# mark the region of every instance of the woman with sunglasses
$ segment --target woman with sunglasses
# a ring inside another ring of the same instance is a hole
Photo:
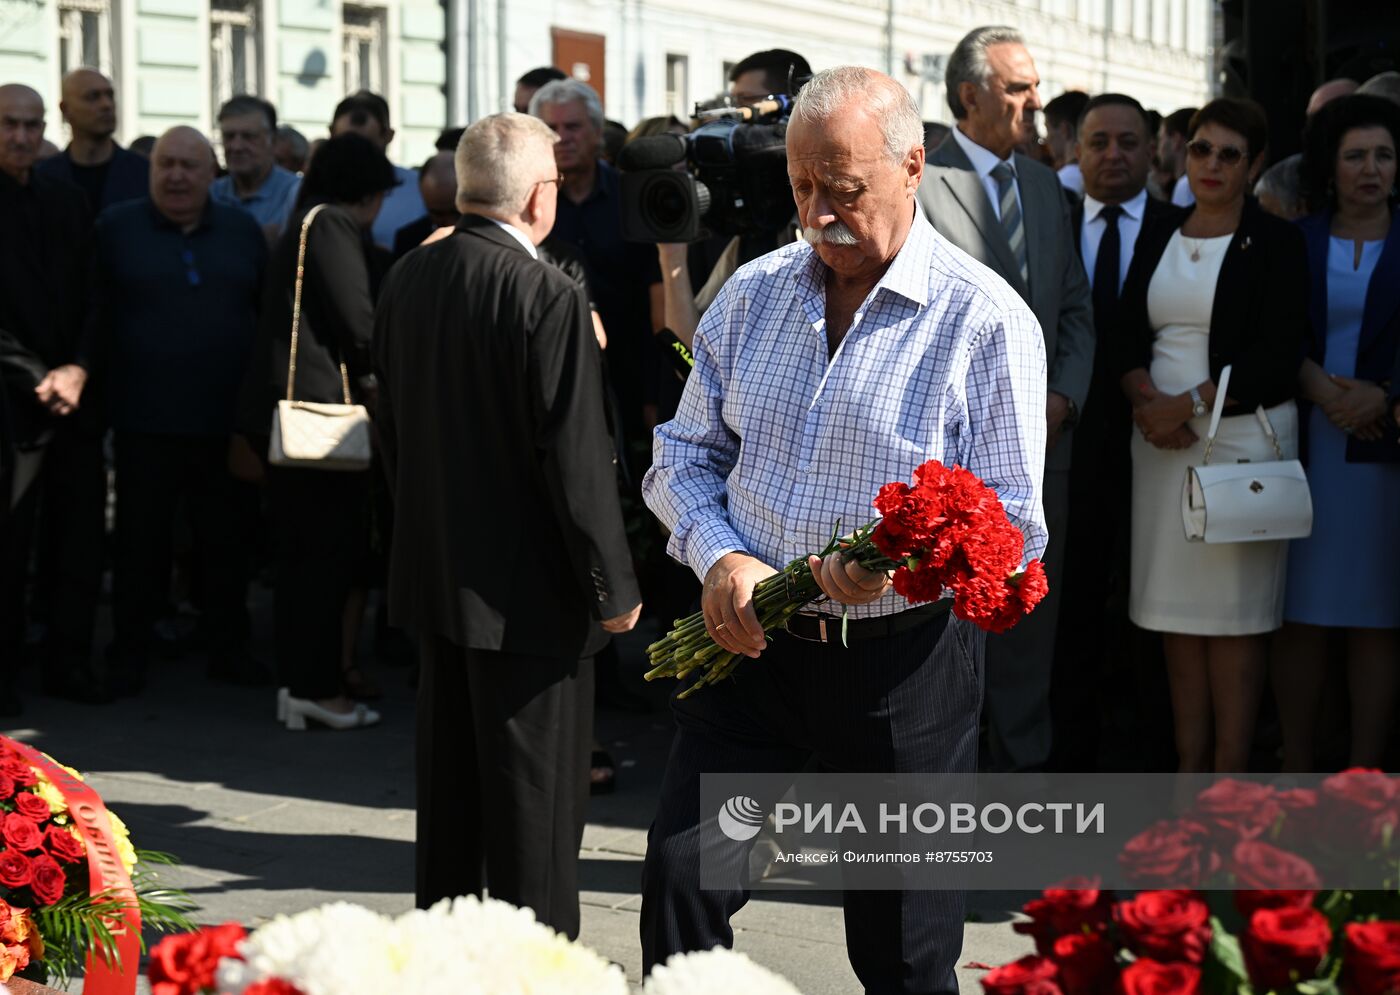
[[[1185,539],[1180,504],[1186,468],[1201,463],[1221,370],[1233,367],[1211,461],[1271,460],[1276,453],[1253,412],[1265,408],[1286,458],[1297,453],[1297,411],[1294,399],[1307,324],[1307,268],[1302,234],[1295,226],[1265,213],[1247,194],[1263,162],[1268,132],[1263,110],[1250,101],[1221,98],[1202,107],[1190,121],[1186,176],[1196,200],[1189,213],[1143,228],[1123,290],[1120,334],[1109,344],[1134,412],[1130,617],[1139,627],[1161,633],[1171,693],[1179,768],[1183,771],[1247,771],[1254,724],[1265,678],[1267,635],[1281,626],[1287,542],[1191,543]]]
[[[343,404],[342,363],[354,402],[374,406],[369,352],[373,326],[372,272],[376,264],[368,234],[387,192],[398,183],[393,168],[380,148],[359,134],[348,133],[325,141],[312,156],[293,212],[270,256],[258,339],[245,393],[246,420],[255,451],[265,454],[273,410],[286,392],[302,223],[312,209],[323,204],[309,227],[304,261],[295,372],[296,400]],[[279,684],[278,717],[291,728],[305,729],[307,719],[336,730],[374,725],[380,714],[353,699],[377,694],[356,667],[354,653],[370,572],[371,497],[370,470],[344,472],[271,466],[266,475],[275,549],[275,642]]]
[[[1312,536],[1291,543],[1283,632],[1273,648],[1272,674],[1283,736],[1284,768],[1291,771],[1317,770],[1314,748],[1332,645],[1344,651],[1350,696],[1350,766],[1381,767],[1397,690],[1400,649],[1400,521],[1400,449],[1384,383],[1392,378],[1400,341],[1400,230],[1392,221],[1396,197],[1400,110],[1389,99],[1358,94],[1330,102],[1309,124],[1302,169],[1316,213],[1300,222],[1308,244],[1312,335],[1301,375],[1303,451],[1314,507]]]

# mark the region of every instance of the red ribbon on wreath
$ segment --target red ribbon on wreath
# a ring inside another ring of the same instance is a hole
[[[85,968],[84,991],[88,995],[134,995],[139,970],[141,923],[134,890],[115,843],[108,813],[98,793],[39,750],[9,739],[8,744],[51,782],[65,799],[70,816],[86,841],[90,895],[110,893],[123,902],[119,922],[109,922],[115,940],[116,960],[113,964],[97,951],[89,951]]]

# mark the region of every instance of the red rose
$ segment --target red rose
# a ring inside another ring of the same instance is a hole
[[[1102,995],[1110,990],[1115,975],[1114,964],[1115,952],[1113,946],[1100,934],[1076,933],[1059,937],[1054,942],[1051,956],[1059,970],[1059,980],[1066,991],[1078,995]]]
[[[32,878],[31,859],[15,849],[7,849],[0,852],[0,885],[10,888],[18,888],[29,884]]]
[[[1271,827],[1283,813],[1283,809],[1274,797],[1273,789],[1265,785],[1225,778],[1199,793],[1191,817],[1206,826],[1217,838],[1230,845],[1238,841],[1255,839]]]
[[[1129,901],[1118,903],[1113,910],[1114,919],[1118,923],[1126,944],[1136,955],[1164,962],[1179,961],[1195,964],[1202,963],[1211,938],[1208,907],[1190,891],[1150,891],[1141,893]]]
[[[1349,923],[1344,926],[1343,991],[1350,995],[1387,995],[1400,989],[1400,922],[1370,922],[1366,923]]]
[[[980,980],[986,995],[1064,995],[1057,982],[1058,969],[1055,963],[1050,959],[1034,955],[1030,955],[994,969]]]
[[[208,949],[208,954],[215,962],[226,957],[236,958],[240,956],[239,946],[247,937],[247,931],[239,923],[229,922],[218,926],[206,928],[203,932]]]
[[[31,859],[32,876],[30,886],[35,897],[40,904],[45,906],[54,904],[62,898],[66,885],[66,876],[61,866],[51,857],[46,854],[42,854]]]
[[[1118,995],[1201,995],[1201,969],[1192,965],[1177,963],[1163,964],[1148,958],[1140,958],[1123,969],[1118,980]]]
[[[17,787],[13,779],[7,774],[0,772],[0,800],[8,800],[15,794]]]
[[[301,991],[289,982],[279,978],[272,978],[255,982],[243,989],[243,995],[304,995]]]
[[[1247,922],[1251,919],[1254,912],[1263,909],[1294,908],[1306,908],[1312,905],[1315,893],[1309,890],[1244,890],[1234,892],[1234,902],[1242,917]]]
[[[1041,898],[1026,903],[1021,911],[1032,919],[1029,923],[1019,922],[1013,925],[1014,931],[1034,937],[1039,954],[1046,957],[1052,953],[1054,941],[1058,936],[1106,929],[1111,915],[1112,894],[1098,890],[1098,880],[1078,878],[1063,883],[1060,887],[1045,889]]]
[[[1328,777],[1322,781],[1320,794],[1323,799],[1374,812],[1388,808],[1395,801],[1397,793],[1396,781],[1380,770],[1361,768],[1351,768]]]
[[[18,812],[11,812],[6,815],[0,827],[0,833],[9,847],[27,852],[35,851],[41,848],[43,836],[36,822],[32,819]]]
[[[1162,888],[1196,888],[1219,870],[1221,860],[1210,844],[1210,837],[1205,825],[1189,820],[1160,820],[1129,841],[1124,847],[1118,859],[1129,879],[1141,885]]]
[[[0,772],[9,777],[16,785],[24,787],[33,787],[39,780],[30,765],[18,759],[7,759],[0,762]]]
[[[17,812],[39,823],[49,820],[51,813],[48,803],[34,793],[25,791],[18,794],[13,799]]]
[[[1312,908],[1282,908],[1278,909],[1262,909],[1254,913],[1241,941],[1250,980],[1257,989],[1283,988],[1315,977],[1319,965],[1329,948],[1333,936],[1326,916]]]
[[[59,861],[65,863],[75,863],[84,857],[86,850],[85,843],[61,827],[51,824],[45,829],[44,847],[47,853]]]
[[[1321,886],[1316,870],[1307,860],[1268,844],[1259,842],[1243,842],[1236,845],[1232,854],[1231,868],[1241,888],[1261,890],[1318,890]]]
[[[244,928],[234,922],[212,927],[206,927],[195,933],[167,938],[152,951],[148,974],[153,995],[193,995],[205,989],[214,987],[216,970],[222,957],[238,957],[237,946],[247,935]]]

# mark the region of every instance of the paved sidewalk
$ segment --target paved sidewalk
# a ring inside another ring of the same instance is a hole
[[[407,669],[373,669],[386,691],[383,725],[356,733],[287,732],[274,721],[274,691],[230,688],[205,681],[201,662],[193,659],[159,665],[145,694],[105,707],[84,706],[28,694],[24,717],[6,722],[4,732],[33,743],[90,775],[90,781],[129,825],[138,846],[176,853],[185,863],[168,874],[200,903],[200,922],[237,920],[249,925],[329,901],[346,899],[392,915],[412,906],[414,818],[412,764],[413,693]],[[652,714],[602,713],[598,732],[620,765],[618,792],[593,801],[582,855],[583,941],[624,966],[632,983],[640,984],[638,913],[641,858],[671,734],[664,689],[638,682],[636,687],[656,703]],[[844,995],[860,991],[845,955],[839,895],[803,895],[758,898],[735,917],[737,948],[788,977],[806,995]],[[1029,942],[1009,930],[1006,908],[1016,908],[1024,896],[974,895],[974,914],[984,921],[968,924],[963,959],[998,964],[1029,951]],[[959,970],[962,992],[980,992],[977,970]]]

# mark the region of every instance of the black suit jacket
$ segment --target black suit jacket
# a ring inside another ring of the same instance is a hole
[[[1222,261],[1213,301],[1208,343],[1210,377],[1217,382],[1225,365],[1233,367],[1227,394],[1237,402],[1225,407],[1226,416],[1249,414],[1259,405],[1272,406],[1297,397],[1299,369],[1310,333],[1307,255],[1303,235],[1296,225],[1265,213],[1252,199],[1247,199],[1240,224]],[[1120,302],[1121,332],[1110,346],[1114,351],[1114,372],[1120,377],[1132,369],[1150,367],[1155,333],[1148,320],[1147,301],[1151,279],[1173,234],[1189,216],[1190,211],[1143,227]]]
[[[604,418],[601,362],[583,289],[558,269],[532,258],[521,244],[489,219],[467,215],[450,237],[409,252],[390,273],[375,317],[374,361],[380,384],[379,423],[384,461],[395,503],[394,538],[388,584],[391,619],[414,632],[443,636],[465,647],[528,655],[572,657],[591,655],[607,641],[597,621],[625,613],[640,603],[617,494],[617,466]]]
[[[352,400],[363,401],[359,382],[370,373],[370,345],[373,328],[371,245],[365,231],[342,209],[329,205],[314,218],[308,237],[298,339],[295,398],[303,401],[344,403],[340,363],[345,362],[351,382]],[[254,354],[240,402],[239,428],[252,435],[267,436],[276,402],[286,396],[290,335],[301,224],[310,205],[296,211],[271,252],[264,282],[264,293]]]
[[[117,145],[109,165],[99,203],[88,205],[94,215],[114,204],[149,196],[149,160]],[[69,149],[40,162],[35,168],[38,173],[66,183],[75,183],[72,160]]]

